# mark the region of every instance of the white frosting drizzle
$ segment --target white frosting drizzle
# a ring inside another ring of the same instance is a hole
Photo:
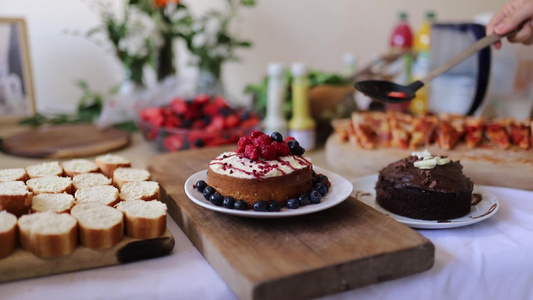
[[[245,179],[253,179],[274,177],[289,174],[297,170],[303,169],[311,165],[311,160],[307,157],[292,155],[280,156],[275,160],[251,160],[241,156],[234,152],[226,152],[221,154],[210,162],[209,166],[211,170],[219,174]]]

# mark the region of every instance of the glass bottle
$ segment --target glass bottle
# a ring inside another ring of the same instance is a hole
[[[289,122],[289,135],[295,138],[304,149],[311,150],[315,148],[316,138],[315,128],[316,124],[310,113],[310,105],[308,95],[308,80],[305,65],[298,63],[292,64],[291,71],[293,76],[292,89],[292,117]]]

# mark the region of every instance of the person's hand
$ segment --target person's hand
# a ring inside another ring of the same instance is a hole
[[[492,18],[486,27],[486,34],[489,35],[493,33],[500,35],[506,34],[514,29],[523,22],[526,21],[521,30],[514,34],[509,36],[508,40],[513,43],[521,43],[525,45],[529,45],[533,44],[533,25],[532,21],[533,13],[533,0],[512,0],[500,9]],[[501,41],[497,41],[494,45],[496,49],[501,49]]]

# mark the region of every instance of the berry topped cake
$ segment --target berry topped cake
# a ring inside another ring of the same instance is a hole
[[[433,156],[427,150],[423,152],[414,152],[411,156],[392,163],[380,171],[376,188],[376,199],[380,206],[395,214],[417,219],[432,220],[444,220],[462,217],[470,212],[473,187],[472,181],[462,173],[462,166],[459,161],[453,161],[445,157]]]
[[[244,136],[239,139],[238,146],[235,151],[222,153],[209,163],[207,175],[207,183],[201,180],[195,184],[195,188],[203,193],[204,197],[213,204],[230,208],[243,209],[252,208],[258,211],[279,211],[281,207],[295,208],[311,203],[320,203],[321,199],[329,190],[330,184],[326,176],[315,174],[310,159],[303,156],[305,149],[301,147],[297,141],[291,137],[284,139],[280,133],[275,132],[270,136],[260,131],[253,131],[250,136]]]

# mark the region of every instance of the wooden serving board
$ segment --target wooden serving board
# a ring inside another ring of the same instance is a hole
[[[168,228],[163,235],[157,238],[144,240],[131,238],[125,236],[120,243],[111,248],[100,250],[95,250],[82,246],[78,246],[72,254],[53,258],[40,258],[25,250],[17,248],[10,256],[0,259],[0,282],[30,278],[99,267],[114,265],[152,258],[166,255],[170,253],[174,247],[175,241]]]
[[[274,219],[256,219],[233,216],[209,210],[193,203],[185,194],[184,183],[190,175],[207,168],[208,162],[229,147],[177,152],[159,155],[150,159],[149,171],[163,188],[163,199],[167,204],[169,213],[189,238],[240,299],[303,299],[331,294],[428,270],[434,264],[434,245],[416,231],[399,223],[351,197],[335,207],[319,212],[298,217]]]
[[[426,147],[433,155],[446,155],[453,160],[459,160],[463,166],[463,172],[476,184],[508,187],[529,190],[533,190],[533,183],[531,179],[533,172],[533,150],[511,149],[500,149],[490,145],[478,148],[470,149],[464,143],[457,145],[453,150],[444,150],[434,145]],[[325,148],[327,161],[332,170],[352,175],[357,177],[376,173],[389,164],[412,154],[413,150],[409,150],[393,148],[384,148],[368,150],[359,148],[347,142],[341,142],[337,135],[333,134],[328,138]]]
[[[111,128],[100,130],[93,124],[81,124],[79,125],[65,125],[39,128],[30,130],[8,137],[2,141],[1,146],[2,151],[15,155],[28,157],[47,158],[65,158],[91,156],[111,151],[127,145],[130,140],[129,133],[121,129]]]

